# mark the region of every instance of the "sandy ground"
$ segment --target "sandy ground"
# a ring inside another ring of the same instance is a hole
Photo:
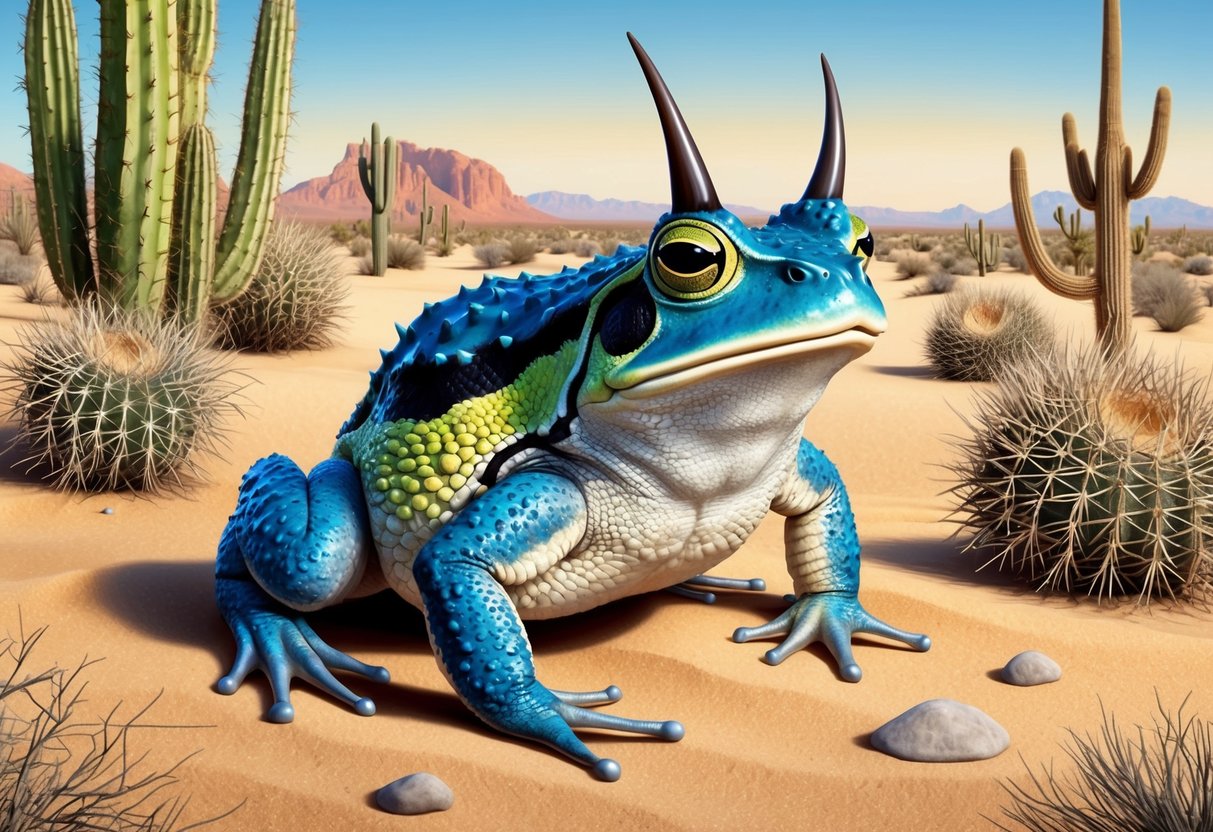
[[[666,595],[648,596],[530,628],[541,678],[552,687],[583,690],[617,683],[626,693],[617,714],[683,720],[688,734],[678,745],[596,733],[590,745],[624,766],[620,782],[603,784],[557,754],[489,731],[459,703],[432,659],[420,615],[397,600],[374,599],[315,616],[315,627],[337,647],[392,671],[391,685],[350,682],[378,703],[378,715],[365,719],[304,686],[293,693],[298,718],[288,727],[264,721],[269,687],[258,673],[231,698],[213,691],[233,656],[233,642],[214,606],[211,562],[242,473],[260,456],[279,450],[308,468],[329,454],[333,435],[362,394],[379,347],[394,343],[392,324],[481,276],[466,247],[447,260],[431,257],[426,272],[352,278],[354,303],[341,345],[321,352],[272,356],[238,355],[233,363],[251,377],[246,417],[232,419],[229,450],[206,464],[210,481],[182,496],[150,499],[127,494],[69,495],[55,492],[15,469],[17,451],[0,456],[0,632],[16,633],[19,609],[26,626],[50,625],[32,665],[106,657],[88,671],[88,717],[106,712],[121,700],[124,714],[160,695],[149,721],[202,727],[138,730],[132,738],[162,764],[201,749],[178,773],[195,819],[247,802],[219,828],[247,830],[697,829],[964,830],[988,828],[1004,800],[1000,780],[1025,781],[1024,763],[1070,765],[1060,748],[1068,729],[1098,732],[1101,703],[1126,724],[1151,721],[1157,696],[1172,709],[1191,691],[1188,709],[1213,718],[1213,613],[1177,609],[1138,610],[1041,596],[985,570],[948,537],[950,435],[962,435],[976,385],[932,380],[922,355],[923,328],[938,297],[905,298],[889,263],[875,263],[871,271],[889,309],[890,328],[870,354],[842,371],[808,420],[806,433],[836,461],[847,483],[864,545],[861,597],[869,610],[893,624],[930,634],[935,646],[926,654],[861,637],[855,652],[865,674],[859,685],[843,682],[819,645],[771,668],[759,660],[769,643],[732,644],[734,627],[761,624],[777,612],[791,583],[784,569],[781,519],[773,515],[718,573],[767,578],[769,592],[707,605]],[[946,696],[982,708],[1010,731],[1012,748],[992,760],[954,764],[907,763],[873,751],[866,738],[882,723],[921,701]],[[402,819],[374,809],[372,793],[384,783],[420,769],[436,773],[454,788],[456,806],[444,814]],[[1140,337],[1166,355],[1179,350],[1191,367],[1213,367],[1213,314],[1181,334],[1155,333],[1149,320],[1134,321]],[[1065,669],[1060,683],[1018,689],[998,681],[997,669],[1026,648],[1046,651]],[[1020,285],[1055,312],[1061,329],[1087,334],[1093,325],[1090,304],[1055,299],[1025,274],[1004,272],[967,282]],[[0,341],[14,342],[20,324],[43,313],[19,300],[16,287],[0,286]],[[553,271],[568,258],[544,255],[528,271]]]

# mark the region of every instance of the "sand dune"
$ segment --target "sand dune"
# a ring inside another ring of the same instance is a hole
[[[759,661],[768,644],[732,644],[733,628],[761,623],[776,612],[791,584],[784,570],[781,519],[772,515],[719,573],[767,578],[768,594],[725,597],[714,607],[662,594],[632,599],[576,617],[531,626],[540,677],[552,687],[583,689],[618,683],[626,695],[615,713],[683,720],[688,736],[678,744],[594,734],[590,745],[622,762],[623,779],[606,785],[552,752],[490,732],[458,702],[432,659],[419,613],[392,599],[371,599],[314,616],[315,627],[341,650],[392,669],[392,684],[353,683],[378,703],[378,715],[364,719],[304,686],[293,694],[298,717],[291,727],[265,722],[269,688],[259,674],[230,698],[212,690],[234,656],[231,638],[213,605],[214,549],[246,467],[271,450],[287,453],[306,468],[328,455],[334,434],[365,390],[366,373],[394,338],[392,323],[481,276],[466,247],[447,260],[431,258],[426,272],[352,278],[354,305],[342,344],[328,351],[280,356],[236,355],[232,364],[248,374],[246,417],[232,417],[229,450],[205,464],[210,480],[180,497],[58,494],[13,468],[18,452],[0,458],[0,629],[16,631],[18,605],[26,625],[51,625],[36,654],[45,664],[105,656],[89,673],[87,715],[101,714],[121,700],[125,714],[161,693],[150,721],[207,727],[138,730],[134,735],[161,763],[203,749],[179,771],[194,819],[247,803],[219,828],[248,830],[535,829],[702,829],[961,830],[989,828],[981,815],[1000,816],[1001,778],[1024,779],[1023,762],[1069,764],[1059,748],[1067,729],[1098,731],[1101,703],[1126,724],[1151,720],[1156,695],[1173,708],[1191,691],[1188,709],[1213,718],[1213,625],[1209,613],[1160,607],[1147,611],[1039,596],[958,554],[948,514],[948,434],[963,435],[975,385],[929,379],[920,344],[935,297],[904,298],[889,263],[875,263],[871,272],[889,308],[890,328],[872,352],[840,374],[809,418],[806,433],[835,460],[848,484],[865,546],[861,596],[870,611],[898,626],[930,633],[935,646],[925,655],[871,639],[857,640],[856,656],[866,675],[857,686],[842,682],[820,645],[771,668]],[[997,758],[976,763],[926,764],[901,762],[870,749],[866,736],[888,719],[935,696],[979,706],[1009,730],[1013,747]],[[374,809],[371,793],[386,782],[419,769],[436,773],[454,789],[456,805],[444,814],[402,820]],[[1213,368],[1213,315],[1197,326],[1170,336],[1137,319],[1138,337],[1166,356],[1179,348],[1190,367]],[[996,670],[1026,648],[1046,651],[1065,669],[1060,683],[1017,689],[997,681]],[[968,282],[1020,286],[1055,312],[1059,326],[1083,334],[1092,329],[1091,305],[1055,299],[1027,275],[1005,272]],[[0,286],[0,340],[10,344],[31,312],[12,287]],[[528,271],[555,270],[565,259],[545,254]]]

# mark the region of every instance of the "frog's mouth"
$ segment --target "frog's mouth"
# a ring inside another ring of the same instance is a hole
[[[634,399],[651,397],[673,390],[735,372],[751,365],[771,363],[810,353],[818,353],[835,350],[848,350],[854,353],[843,364],[871,350],[880,331],[861,324],[829,335],[757,344],[748,349],[728,351],[727,347],[716,350],[698,353],[694,356],[695,364],[685,361],[652,368],[657,373],[635,384],[617,389],[621,396]]]

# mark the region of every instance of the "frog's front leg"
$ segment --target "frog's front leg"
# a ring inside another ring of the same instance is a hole
[[[763,627],[737,629],[732,637],[737,643],[774,636],[786,636],[782,643],[765,653],[764,660],[773,665],[781,663],[787,656],[818,640],[824,643],[838,662],[842,678],[856,683],[863,676],[850,648],[853,633],[868,633],[899,640],[921,652],[929,649],[931,642],[928,636],[894,628],[870,615],[858,601],[860,548],[849,500],[835,465],[818,449],[802,437],[798,452],[796,470],[772,504],[771,509],[787,516],[785,523],[786,560],[796,594],[790,608]]]
[[[545,471],[525,470],[514,473],[469,504],[420,550],[412,568],[422,599],[429,636],[439,665],[463,701],[485,722],[502,731],[549,745],[590,768],[599,779],[616,780],[621,772],[617,762],[596,756],[572,731],[580,727],[605,728],[677,740],[683,736],[683,726],[673,721],[644,721],[624,719],[585,709],[579,706],[615,701],[620,695],[614,686],[595,694],[571,694],[550,690],[535,679],[531,650],[523,625],[504,586],[519,586],[550,570],[584,537],[588,515],[583,495],[569,479]]]
[[[216,601],[235,638],[238,652],[230,671],[216,683],[218,692],[232,695],[251,671],[259,666],[270,680],[274,701],[266,716],[271,722],[291,722],[295,713],[289,699],[290,679],[298,676],[351,705],[359,714],[372,715],[376,708],[370,699],[358,697],[333,676],[332,670],[350,671],[380,682],[388,681],[388,670],[359,662],[325,643],[297,612],[319,609],[339,602],[358,586],[370,555],[370,530],[357,472],[347,460],[327,459],[305,475],[292,460],[276,454],[256,462],[242,481],[237,507],[221,537],[216,565]]]

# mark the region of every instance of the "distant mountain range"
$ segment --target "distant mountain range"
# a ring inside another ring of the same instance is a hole
[[[667,204],[613,199],[597,199],[585,194],[545,191],[522,197],[512,192],[502,173],[491,164],[450,149],[420,147],[401,140],[396,196],[392,213],[396,221],[415,216],[420,206],[422,184],[427,183],[428,203],[435,207],[436,220],[446,204],[452,222],[491,223],[545,223],[579,221],[605,221],[651,223],[670,208]],[[281,194],[277,208],[279,215],[317,221],[365,218],[370,209],[358,179],[358,144],[350,144],[330,174],[302,182]],[[853,205],[852,209],[875,228],[945,228],[958,230],[967,222],[974,225],[981,218],[993,229],[1011,229],[1015,226],[1010,202],[996,210],[982,213],[964,204],[936,212],[914,212],[876,206]],[[1140,225],[1148,214],[1154,228],[1213,229],[1213,208],[1176,197],[1148,197],[1130,203],[1130,221]],[[1055,229],[1052,215],[1059,204],[1067,214],[1078,208],[1071,194],[1061,191],[1041,191],[1031,199],[1037,222],[1043,229]],[[0,196],[11,187],[32,197],[32,183],[28,174],[0,162]],[[742,205],[727,205],[736,215],[760,223],[772,210]],[[220,180],[220,207],[227,202],[227,186]],[[0,215],[7,211],[7,199],[0,200]],[[1091,213],[1084,210],[1084,222],[1090,226]]]
[[[652,222],[671,209],[669,204],[613,199],[596,199],[586,194],[574,194],[558,191],[544,191],[528,195],[525,199],[532,207],[563,220],[584,221],[607,221]],[[749,206],[728,204],[724,206],[738,216],[747,218],[768,217],[770,210]]]
[[[534,207],[563,220],[652,222],[670,207],[666,204],[608,199],[598,200],[584,194],[572,194],[556,191],[546,191],[528,195],[525,200]],[[960,228],[967,222],[974,225],[981,218],[992,228],[1014,229],[1014,219],[1010,201],[996,211],[980,212],[964,204],[936,212],[914,212],[882,207],[855,205],[851,209],[875,228]],[[1175,197],[1148,197],[1130,203],[1130,221],[1139,225],[1148,214],[1154,228],[1177,228],[1185,225],[1190,229],[1213,229],[1213,208]],[[1062,191],[1042,191],[1031,199],[1038,226],[1048,229],[1054,226],[1052,216],[1059,204],[1067,214],[1078,208],[1072,195]],[[737,215],[745,217],[767,217],[774,211],[747,206],[726,206]],[[1091,213],[1084,211],[1089,227]]]

